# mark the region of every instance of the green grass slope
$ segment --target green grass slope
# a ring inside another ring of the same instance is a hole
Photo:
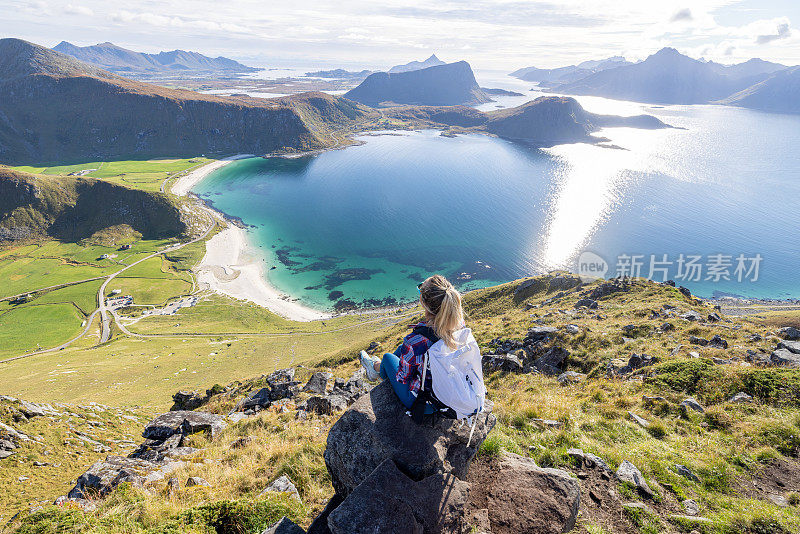
[[[569,351],[564,368],[588,375],[580,382],[561,384],[556,378],[533,373],[487,372],[486,382],[499,424],[481,448],[478,463],[506,450],[534,458],[539,465],[564,468],[582,480],[582,511],[575,532],[586,534],[618,533],[790,534],[800,529],[800,440],[800,370],[757,366],[748,362],[747,351],[771,351],[777,341],[770,327],[755,319],[723,315],[719,321],[695,322],[679,317],[689,310],[707,317],[713,308],[668,286],[639,280],[597,297],[599,309],[574,308],[578,299],[602,286],[602,281],[574,288],[565,273],[555,273],[522,283],[518,281],[466,294],[467,319],[484,353],[494,352],[498,340],[522,340],[531,326],[551,326],[558,329],[545,345]],[[253,336],[225,333],[223,321],[209,322],[214,317],[231,316],[230,331],[265,330],[292,334],[292,325],[251,306],[223,313],[224,306],[241,306],[216,297],[167,319],[190,330],[211,323],[219,335],[193,337],[187,334],[147,339],[118,339],[99,348],[70,350],[61,356],[32,359],[26,366],[25,385],[18,380],[23,367],[8,366],[0,377],[0,390],[20,389],[31,396],[49,394],[59,398],[87,399],[91,396],[166,406],[177,389],[202,389],[225,382],[201,409],[224,414],[243,396],[263,385],[263,375],[279,367],[296,366],[301,382],[315,370],[331,370],[335,376],[347,378],[358,367],[357,352],[373,341],[381,344],[376,352],[393,349],[417,316],[386,316],[365,326],[355,322],[364,318],[343,318],[329,324],[330,334],[284,336]],[[333,492],[322,457],[327,431],[338,416],[313,416],[298,420],[291,403],[286,411],[269,410],[228,428],[213,442],[197,435],[191,443],[204,449],[174,475],[182,480],[189,476],[202,476],[211,486],[180,489],[170,495],[163,480],[142,491],[122,486],[93,510],[47,507],[20,515],[10,526],[20,532],[80,531],[85,532],[259,532],[263,526],[285,514],[307,527]],[[574,463],[567,450],[573,446],[601,456],[614,469],[625,459],[639,467],[655,494],[644,498],[626,485],[596,478]],[[282,473],[290,476],[300,490],[302,505],[276,496],[260,496],[261,490]],[[614,373],[633,353],[653,355],[657,361],[627,375]],[[729,348],[700,347],[691,343],[692,336],[707,338],[716,334],[726,338]],[[697,501],[703,521],[681,518],[685,498]],[[704,413],[682,410],[679,402],[691,395],[705,407]],[[751,403],[732,403],[730,397],[741,390],[754,396]],[[649,512],[625,511],[628,502],[646,503]],[[676,473],[676,463],[688,467],[698,478],[690,479]],[[140,322],[140,331],[162,331],[160,324]],[[647,429],[637,424],[629,412],[647,420]],[[776,494],[786,499],[784,506],[772,502]]]

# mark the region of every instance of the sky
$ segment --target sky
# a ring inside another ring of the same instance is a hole
[[[434,52],[444,61],[468,60],[476,69],[505,71],[527,66],[556,67],[617,55],[638,61],[667,45],[691,56],[730,64],[756,57],[791,65],[800,63],[800,0],[586,0],[561,2],[509,0],[382,0],[288,1],[258,0],[0,0],[5,37],[17,37],[51,47],[64,40],[83,46],[107,41],[142,52],[181,49],[229,57],[257,66],[336,67],[385,69],[394,64],[423,59]]]

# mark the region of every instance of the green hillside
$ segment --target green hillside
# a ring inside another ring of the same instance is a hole
[[[0,166],[0,240],[19,240],[49,236],[64,241],[77,241],[91,237],[95,233],[114,227],[126,227],[121,232],[134,232],[147,239],[156,239],[179,236],[186,231],[186,226],[181,219],[180,210],[170,198],[163,194],[146,192],[91,178],[71,176],[54,177],[45,175],[32,175]]]
[[[471,292],[464,297],[469,319],[484,355],[509,350],[527,362],[526,349],[506,349],[531,337],[531,329],[551,328],[537,351],[566,350],[563,370],[575,372],[569,379],[507,367],[486,367],[486,379],[498,424],[483,445],[476,461],[479,466],[506,450],[533,458],[540,466],[564,469],[581,482],[581,510],[575,532],[590,533],[791,533],[800,528],[798,487],[800,468],[800,370],[751,363],[747,350],[759,354],[773,350],[778,337],[759,321],[722,314],[717,321],[705,318],[717,312],[709,305],[666,285],[639,280],[624,284],[600,281],[585,285],[564,272]],[[178,390],[209,391],[198,409],[226,415],[238,402],[264,385],[264,376],[277,368],[295,367],[300,385],[315,371],[326,370],[345,380],[357,369],[357,350],[379,342],[376,353],[394,348],[414,316],[361,325],[339,336],[250,337],[240,332],[260,324],[273,331],[291,328],[291,323],[272,320],[265,311],[212,298],[205,309],[189,308],[170,320],[195,330],[229,305],[230,331],[211,337],[183,335],[145,339],[121,339],[93,349],[69,349],[57,358],[48,355],[25,363],[26,384],[18,380],[24,365],[11,363],[0,378],[0,389],[42,400],[36,384],[44,384],[55,399],[83,403],[94,394],[119,407],[138,402],[164,410],[171,402],[170,394]],[[307,527],[333,493],[322,456],[327,433],[340,414],[298,416],[298,406],[309,394],[300,396],[231,425],[215,438],[192,436],[191,445],[202,449],[172,476],[182,482],[191,476],[201,477],[209,485],[168,490],[166,480],[155,481],[145,490],[122,485],[92,509],[47,506],[21,515],[11,525],[18,532],[45,532],[72,529],[89,532],[256,532],[285,515]],[[627,459],[639,469],[652,490],[650,497],[621,482],[599,478],[574,461],[570,447],[600,456],[614,469]],[[262,490],[280,475],[288,475],[298,488],[301,502],[289,500],[282,494],[262,494]],[[30,472],[34,454],[13,463],[9,485],[16,488],[15,474]],[[695,338],[723,337],[729,348],[695,345]],[[653,357],[638,368],[624,369],[633,354]],[[88,458],[82,467],[72,462],[61,477],[76,477],[92,460]],[[696,502],[700,519],[685,514],[683,501]],[[579,300],[593,296],[598,308],[575,307]],[[5,501],[19,511],[23,500],[12,492]],[[687,397],[694,397],[702,412],[680,406]],[[752,396],[748,403],[730,400],[738,392]],[[676,464],[686,467],[691,477],[677,473]],[[54,457],[64,450],[55,444],[49,446]],[[48,492],[38,485],[37,494],[43,502]],[[121,358],[122,366],[105,378]],[[64,489],[52,488],[51,499]]]

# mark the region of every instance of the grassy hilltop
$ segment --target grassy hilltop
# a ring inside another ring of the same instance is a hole
[[[469,320],[484,353],[493,353],[499,344],[523,340],[532,326],[556,327],[546,345],[569,351],[563,368],[586,375],[565,383],[541,374],[509,371],[487,372],[487,386],[500,422],[484,444],[477,462],[484,462],[503,449],[533,457],[539,465],[565,468],[581,479],[583,496],[578,531],[592,534],[622,532],[794,533],[800,526],[797,487],[800,474],[800,371],[749,364],[747,350],[770,353],[778,340],[760,320],[723,315],[719,321],[689,321],[679,316],[692,311],[704,318],[715,310],[671,287],[639,280],[597,299],[598,309],[575,308],[575,303],[604,283],[564,289],[552,280],[570,277],[556,272],[522,285],[519,281],[469,293],[465,299]],[[193,445],[203,448],[175,477],[201,476],[210,486],[188,487],[169,494],[162,480],[146,492],[122,486],[92,511],[47,507],[21,516],[13,523],[22,533],[67,529],[96,532],[254,532],[285,514],[307,526],[333,492],[322,458],[327,430],[338,416],[312,416],[306,420],[297,420],[293,403],[284,411],[269,410],[228,428],[216,440],[193,436]],[[201,390],[221,382],[201,409],[224,414],[243,397],[264,384],[258,375],[282,366],[306,364],[297,374],[302,381],[315,370],[328,370],[345,379],[357,368],[356,352],[373,341],[381,343],[377,351],[394,348],[412,317],[383,318],[367,327],[357,327],[341,337],[298,336],[283,346],[274,339],[257,342],[242,334],[222,334],[215,338],[123,339],[89,350],[69,350],[67,362],[80,373],[83,365],[101,365],[99,381],[86,386],[97,392],[110,357],[127,359],[126,351],[146,356],[152,370],[166,362],[169,382],[149,391],[150,401],[123,384],[105,397],[123,405],[132,401],[162,408],[170,403],[169,393],[188,387]],[[598,455],[615,468],[626,459],[641,469],[654,495],[645,499],[628,486],[585,475],[566,451],[573,446]],[[280,474],[288,474],[300,490],[301,504],[281,495],[256,497]],[[76,383],[62,390],[41,365],[31,361],[35,369],[27,380],[44,385],[57,398],[76,398]],[[239,322],[231,331],[262,322],[271,330],[282,326],[261,311],[233,313]],[[194,368],[208,362],[200,377],[172,370],[168,354],[184,345],[183,360]],[[199,307],[172,319],[188,327],[209,322]],[[651,363],[629,373],[620,371],[633,353],[655,357]],[[225,380],[226,365],[216,366],[203,355],[214,346],[215,360],[238,365],[238,380]],[[706,339],[718,334],[728,342],[728,349],[694,345],[692,336]],[[704,521],[681,517],[684,499],[697,501]],[[705,408],[703,413],[681,408],[679,403],[691,395]],[[31,470],[31,461],[18,457],[12,472]],[[739,391],[753,396],[752,402],[739,403],[728,400]],[[687,467],[696,478],[678,475],[675,464]],[[55,497],[51,489],[41,488],[39,499]],[[14,495],[10,502],[17,510],[24,500]],[[635,421],[629,412],[647,421],[647,429]],[[786,499],[782,506],[771,501],[774,495]],[[207,306],[233,305],[212,299]],[[647,509],[630,507],[631,502],[642,502]],[[2,389],[14,391],[10,381]],[[142,373],[130,366],[128,374]],[[82,471],[74,465],[73,478]]]

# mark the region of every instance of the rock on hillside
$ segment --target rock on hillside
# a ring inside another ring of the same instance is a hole
[[[556,534],[570,531],[575,525],[580,505],[580,483],[563,470],[539,467],[532,459],[510,453],[506,453],[497,460],[487,462],[469,476],[470,491],[467,517],[484,518],[486,531],[495,534],[513,534],[525,532],[541,534]]]
[[[101,229],[123,224],[128,225],[147,239],[174,237],[183,234],[187,229],[177,206],[165,194],[140,191],[92,178],[68,176],[62,177],[38,176],[16,171],[0,166],[0,241],[25,239],[45,235],[68,241],[76,241],[90,236]]]
[[[363,115],[365,110],[351,101],[320,93],[308,93],[277,100],[231,98],[166,88],[126,79],[81,62],[71,57],[19,39],[0,39],[0,161],[9,164],[25,164],[82,160],[94,161],[113,158],[194,155],[202,153],[247,153],[262,154],[277,150],[305,150],[329,146],[336,141],[326,126]]]
[[[347,495],[386,459],[392,459],[402,471],[416,479],[420,479],[442,470],[453,473],[462,479],[465,475],[470,461],[485,438],[496,422],[495,416],[489,412],[479,415],[469,448],[467,444],[470,428],[455,421],[441,418],[433,425],[417,425],[406,414],[406,409],[398,400],[389,383],[383,382],[353,404],[332,427],[329,433],[324,458],[332,479],[333,488],[341,495]]]
[[[566,532],[575,525],[580,499],[579,482],[564,471],[540,468],[529,458],[508,454],[475,475],[468,472],[474,454],[497,420],[489,411],[478,416],[471,444],[467,446],[470,433],[469,425],[441,418],[421,426],[412,421],[387,382],[382,382],[350,407],[330,429],[324,457],[336,494],[323,512],[310,527],[309,533],[351,534],[385,532],[444,533],[478,531],[505,533],[529,532],[554,533]]]
[[[409,72],[391,73],[374,73],[367,77],[361,84],[344,95],[348,99],[375,107],[387,103],[443,106],[465,104],[469,105],[492,101],[480,88],[468,63],[463,61],[453,63],[430,67]]]

